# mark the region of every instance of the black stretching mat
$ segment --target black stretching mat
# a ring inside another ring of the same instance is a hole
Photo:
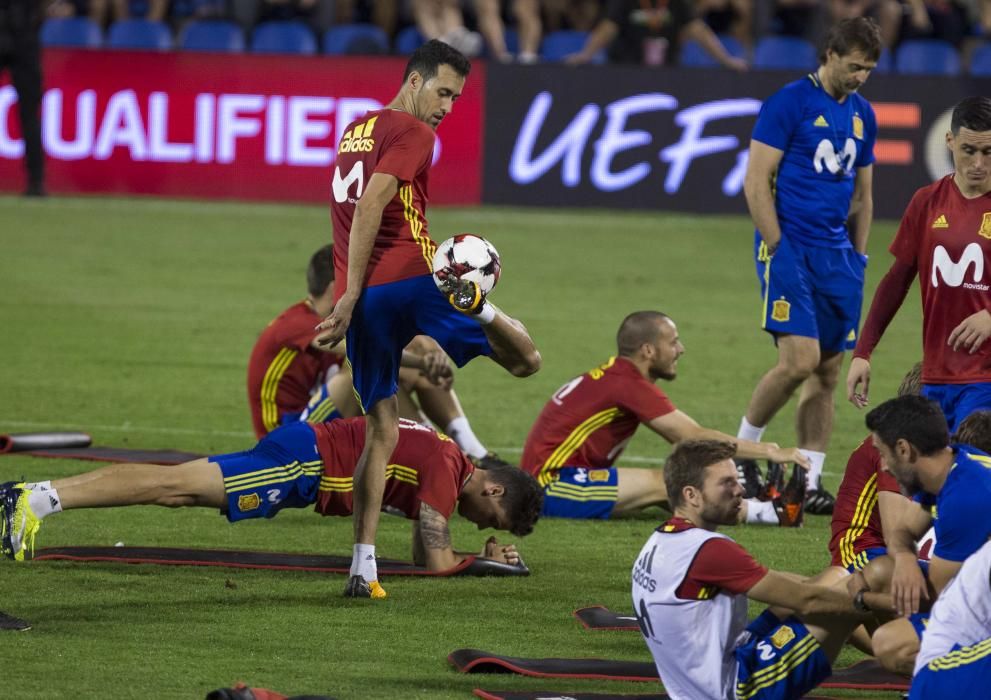
[[[321,572],[326,573],[349,573],[351,561],[350,555],[323,555],[227,550],[145,547],[68,547],[39,548],[34,554],[33,561],[109,562],[114,563],[178,565],[183,566],[204,566]],[[470,558],[450,570],[437,572],[403,561],[380,559],[377,563],[379,574],[391,576],[529,576],[529,570],[525,565],[514,566],[482,558]]]
[[[54,432],[44,433],[0,434],[0,454],[12,454],[48,458],[63,458],[109,462],[134,463],[148,463],[168,466],[180,464],[204,457],[200,454],[174,450],[146,450],[95,446],[91,446],[92,439],[88,434],[79,432]]]
[[[509,691],[487,690],[475,688],[472,693],[483,700],[671,700],[666,693],[644,694],[591,693],[583,692],[537,691]],[[803,700],[831,700],[830,698],[822,696],[808,696]]]
[[[659,680],[655,664],[648,662],[608,660],[603,659],[527,658],[501,656],[475,649],[459,649],[449,654],[448,661],[463,673],[512,673],[534,677],[636,681],[655,682]],[[864,660],[846,668],[834,669],[833,675],[820,685],[824,688],[874,690],[908,690],[908,680],[884,670],[873,660]]]
[[[613,611],[603,606],[591,606],[576,610],[572,613],[586,629],[597,630],[608,630],[639,631],[638,623],[635,616],[631,613],[624,615]]]

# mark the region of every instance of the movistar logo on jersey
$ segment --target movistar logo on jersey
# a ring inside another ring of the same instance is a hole
[[[341,139],[338,149],[339,154],[356,152],[369,152],[373,149],[375,142],[371,137],[378,116],[375,116],[365,123],[357,126],[352,130],[345,133]]]
[[[945,215],[941,214],[934,221],[932,225],[932,229],[943,229],[948,228],[949,224],[947,219]]]
[[[853,138],[847,138],[841,151],[837,152],[833,142],[828,139],[822,139],[816,149],[813,159],[813,164],[816,172],[821,173],[826,170],[835,175],[849,175],[852,171],[857,155],[856,143]]]
[[[945,285],[952,287],[960,287],[985,292],[989,290],[989,286],[983,283],[984,263],[984,255],[980,244],[975,242],[968,245],[964,250],[959,260],[954,262],[947,250],[941,245],[936,246],[933,252],[933,261],[931,277],[931,285],[938,288],[940,277]],[[969,269],[973,266],[970,282],[965,281]]]

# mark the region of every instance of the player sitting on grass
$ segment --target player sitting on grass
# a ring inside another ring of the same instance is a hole
[[[365,439],[365,418],[353,418],[317,424],[296,423],[276,429],[248,451],[203,458],[172,467],[143,464],[117,464],[65,479],[32,483],[7,483],[0,486],[0,547],[6,557],[22,561],[32,545],[43,518],[64,510],[135,505],[196,506],[220,509],[231,521],[274,516],[283,508],[303,508],[312,504],[320,515],[351,516],[353,476]],[[401,420],[397,447],[389,461],[382,508],[414,520],[413,537],[414,562],[436,572],[453,568],[469,556],[452,550],[448,521],[455,510],[482,529],[495,527],[522,537],[530,532],[539,517],[542,495],[534,479],[515,467],[476,468],[451,439],[417,423]],[[520,561],[514,545],[501,545],[491,537],[480,556],[515,565]]]
[[[675,380],[677,363],[684,350],[672,318],[658,311],[639,311],[625,317],[617,334],[617,356],[565,384],[548,401],[527,437],[520,466],[534,475],[545,489],[544,515],[574,518],[608,518],[667,503],[669,497],[661,469],[618,468],[614,465],[641,422],[671,443],[689,439],[718,439],[733,443],[736,456],[768,459],[774,462],[797,462],[792,479],[772,501],[754,499],[745,500],[740,519],[750,522],[789,526],[800,526],[805,492],[803,467],[809,461],[799,450],[782,448],[775,444],[742,440],[702,426],[675,406],[656,384],[659,379]]]
[[[350,370],[344,363],[344,344],[331,348],[317,344],[315,326],[333,310],[333,245],[325,245],[312,255],[307,270],[308,297],[288,308],[269,324],[256,341],[248,364],[248,396],[255,433],[259,439],[280,425],[301,420],[316,423],[340,417],[354,417],[362,414],[353,390]],[[399,409],[402,417],[424,423],[428,419],[450,436],[477,463],[484,467],[507,465],[487,450],[475,435],[452,387],[453,375],[449,360],[436,341],[426,336],[416,336],[403,353],[399,375]]]

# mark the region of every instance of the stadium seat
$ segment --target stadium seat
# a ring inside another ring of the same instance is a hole
[[[898,73],[913,75],[958,75],[960,71],[960,57],[954,46],[945,41],[933,39],[918,39],[902,41],[895,53],[895,68]]]
[[[179,38],[179,45],[182,50],[198,51],[230,52],[235,53],[245,51],[245,42],[243,32],[239,26],[226,20],[200,20],[191,22],[186,25]]]
[[[312,31],[305,23],[295,20],[278,22],[264,22],[256,26],[252,34],[251,43],[251,51],[255,53],[278,53],[311,55],[317,53],[317,43]]]
[[[810,43],[801,38],[785,36],[767,36],[760,39],[756,44],[753,63],[754,67],[762,69],[798,70],[814,70],[818,64],[816,48]]]
[[[354,54],[388,54],[390,50],[388,37],[380,27],[370,24],[356,24],[335,25],[326,30],[322,38],[322,49],[325,54],[333,55]]]
[[[547,34],[541,43],[540,56],[545,61],[552,62],[561,61],[568,55],[579,52],[584,46],[589,33],[575,30],[559,30]],[[591,62],[597,64],[606,63],[606,56],[605,51],[599,51]]]
[[[119,20],[110,26],[106,43],[107,47],[117,49],[134,49],[167,50],[172,48],[172,36],[168,26],[163,22],[140,19]]]
[[[703,47],[694,40],[688,40],[682,44],[678,61],[680,66],[697,67],[713,67],[719,65],[718,61],[705,51]],[[746,53],[744,47],[736,38],[729,36],[719,36],[718,38],[730,55],[740,58],[744,58]]]
[[[103,42],[102,31],[98,25],[85,17],[71,17],[73,18],[51,19],[46,20],[41,27],[40,38],[42,45],[48,47],[73,47],[96,48],[101,46]]]
[[[426,41],[415,26],[410,26],[400,30],[396,36],[394,47],[396,53],[402,55],[407,55],[411,54]]]
[[[975,49],[971,55],[970,64],[970,74],[975,76],[984,77],[991,77],[991,43],[986,43]]]

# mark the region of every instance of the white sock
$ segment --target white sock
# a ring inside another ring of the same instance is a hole
[[[749,423],[745,417],[743,417],[738,431],[737,438],[754,442],[760,442],[767,426],[760,427],[754,426]]]
[[[353,549],[352,563],[349,574],[353,576],[357,575],[362,576],[368,584],[373,581],[377,581],[377,568],[375,556],[375,545],[359,544],[354,544]]]
[[[46,491],[52,489],[52,481],[44,481],[42,482],[37,482],[25,483],[24,487],[32,491]]]
[[[756,499],[746,499],[747,509],[746,522],[749,524],[764,524],[779,525],[779,520],[772,501],[763,502]]]
[[[800,448],[800,451],[809,459],[811,464],[807,474],[807,490],[814,490],[818,489],[819,480],[822,472],[825,458],[825,453]]]
[[[28,503],[33,513],[40,519],[42,519],[51,514],[61,512],[62,510],[60,499],[57,492],[54,488],[49,488],[48,490],[38,491],[31,490],[28,496]]]
[[[487,450],[478,439],[475,435],[466,417],[461,416],[452,420],[445,428],[444,432],[454,440],[460,448],[470,456],[477,459],[483,457],[487,454]]]

